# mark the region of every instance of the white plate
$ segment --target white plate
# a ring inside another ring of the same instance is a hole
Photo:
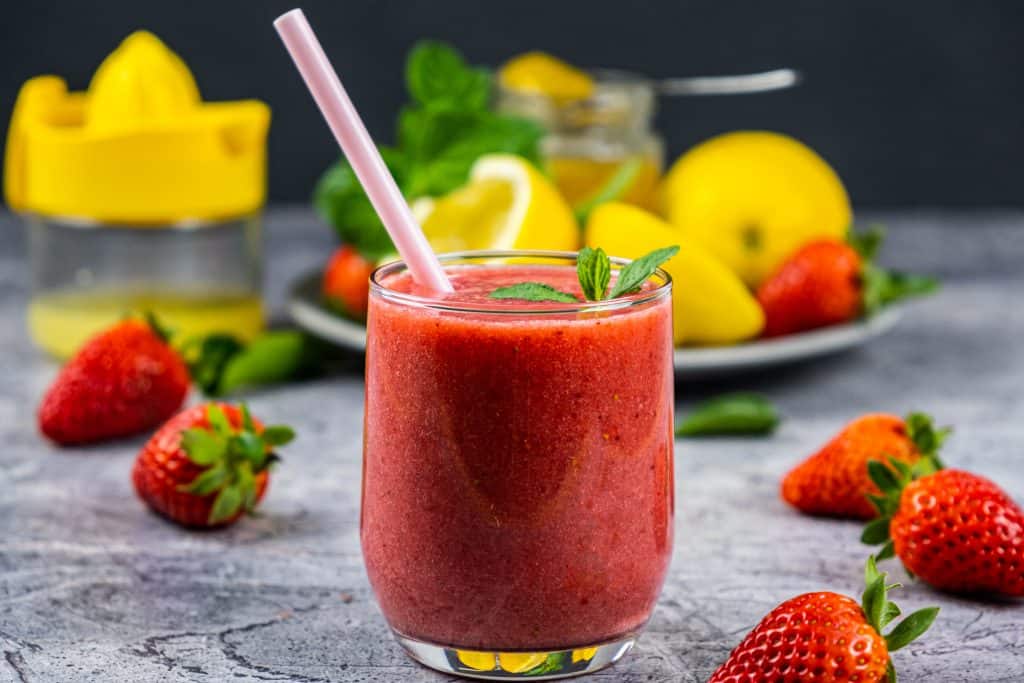
[[[676,370],[690,377],[706,377],[721,376],[795,362],[835,353],[861,345],[893,328],[903,316],[900,307],[891,307],[868,319],[774,339],[754,341],[733,346],[704,348],[681,348],[674,351],[674,362]],[[291,290],[288,306],[289,313],[297,325],[315,335],[352,350],[363,351],[366,345],[366,328],[359,323],[339,316],[323,305],[320,295],[320,273],[312,273],[297,281]]]

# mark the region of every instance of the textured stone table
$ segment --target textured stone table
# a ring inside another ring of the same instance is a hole
[[[77,450],[57,450],[38,437],[33,409],[56,367],[31,349],[22,327],[27,279],[22,236],[9,216],[0,216],[0,604],[0,681],[440,681],[443,677],[412,664],[390,639],[364,577],[358,541],[362,384],[358,357],[328,378],[248,395],[256,413],[296,425],[301,436],[287,451],[260,516],[222,532],[190,534],[146,512],[132,493],[128,472],[140,440]],[[677,538],[673,567],[649,628],[632,655],[594,678],[604,681],[703,681],[749,628],[776,603],[802,592],[821,589],[858,593],[865,550],[857,541],[858,525],[801,518],[782,505],[776,493],[779,476],[849,419],[863,411],[924,409],[957,426],[946,459],[1000,480],[1019,501],[1024,494],[1024,213],[918,213],[875,215],[891,227],[890,261],[944,277],[941,295],[915,305],[898,329],[865,349],[811,364],[711,385],[678,384],[681,411],[694,399],[725,389],[757,389],[776,399],[788,419],[773,438],[677,442]],[[1024,604],[978,602],[949,598],[912,582],[898,597],[906,610],[938,602],[944,608],[932,633],[895,657],[903,681],[1024,681]],[[302,210],[277,210],[269,216],[269,294],[279,316],[288,280],[323,261],[331,242],[328,231]]]

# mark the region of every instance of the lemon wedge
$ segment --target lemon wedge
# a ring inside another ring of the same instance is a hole
[[[585,244],[594,247],[601,247],[611,256],[636,258],[656,249],[676,244],[680,244],[680,252],[662,266],[673,278],[673,310],[674,340],[676,344],[722,345],[739,342],[759,334],[764,324],[764,315],[758,303],[735,274],[707,251],[693,243],[681,239],[677,231],[658,217],[634,206],[616,202],[609,202],[598,207],[590,214],[585,233]]]
[[[576,250],[579,240],[578,226],[570,207],[548,179],[520,156],[500,155],[483,155],[472,167],[467,184],[440,198],[421,198],[413,203],[412,210],[432,247],[438,252],[489,249],[527,249]]]
[[[515,57],[506,62],[499,71],[499,82],[503,88],[519,92],[550,97],[557,100],[566,101],[585,99],[591,96],[594,90],[594,81],[587,73],[551,55],[538,51],[533,51]]]
[[[825,161],[806,145],[785,135],[761,131],[739,131],[718,136],[696,146],[681,157],[673,166],[663,182],[661,193],[663,212],[686,242],[698,244],[716,256],[755,289],[786,259],[802,245],[815,238],[843,239],[849,227],[852,215],[848,197],[839,177]]]
[[[501,668],[505,671],[511,673],[523,673],[538,666],[546,661],[547,655],[543,653],[499,653],[498,658]]]

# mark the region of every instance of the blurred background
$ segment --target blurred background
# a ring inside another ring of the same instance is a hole
[[[809,144],[837,169],[857,207],[963,206],[1021,206],[1019,159],[1024,143],[1024,55],[1019,42],[1024,23],[1024,6],[1016,3],[851,2],[823,3],[808,0],[773,3],[703,1],[611,2],[531,0],[455,0],[428,3],[385,1],[342,2],[306,0],[303,6],[378,143],[392,140],[395,113],[406,97],[400,77],[407,50],[417,38],[438,38],[458,46],[470,62],[496,67],[510,55],[541,48],[580,66],[614,66],[658,77],[725,74],[793,67],[804,73],[804,83],[794,90],[753,96],[662,99],[656,125],[665,136],[669,161],[696,142],[722,131],[757,127],[789,133]],[[134,0],[8,4],[0,31],[0,104],[9,113],[22,82],[41,73],[59,73],[74,90],[85,88],[94,69],[118,42],[138,27],[154,31],[191,66],[205,100],[222,100],[252,97],[268,101],[273,111],[270,146],[270,201],[306,202],[321,171],[338,156],[335,145],[272,28],[272,19],[296,3],[245,1],[139,3]]]

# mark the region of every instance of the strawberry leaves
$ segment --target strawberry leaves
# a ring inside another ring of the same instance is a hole
[[[272,426],[262,430],[256,426],[246,404],[240,405],[241,427],[236,429],[221,405],[210,403],[205,410],[209,428],[193,427],[181,433],[181,446],[191,462],[205,469],[188,484],[181,486],[179,490],[199,496],[215,495],[208,521],[211,525],[228,520],[242,509],[250,513],[255,506],[257,495],[256,475],[264,471],[279,458],[271,450],[276,446],[284,445],[294,438],[294,431],[286,426]]]
[[[861,281],[864,313],[869,316],[879,311],[882,307],[902,299],[930,294],[938,290],[939,286],[938,280],[932,277],[887,270],[877,265],[875,260],[885,239],[885,231],[882,226],[876,225],[866,231],[858,232],[851,230],[847,237],[847,241],[858,253],[862,259]]]
[[[922,635],[933,623],[939,611],[939,607],[927,607],[910,614],[893,628],[887,635],[882,630],[901,615],[901,611],[897,605],[889,600],[887,594],[889,590],[901,587],[898,583],[886,585],[887,574],[878,570],[875,558],[869,557],[865,566],[865,589],[862,596],[862,608],[867,621],[885,640],[890,653],[904,647]],[[895,671],[890,660],[888,668],[890,682],[895,683],[896,679]]]

